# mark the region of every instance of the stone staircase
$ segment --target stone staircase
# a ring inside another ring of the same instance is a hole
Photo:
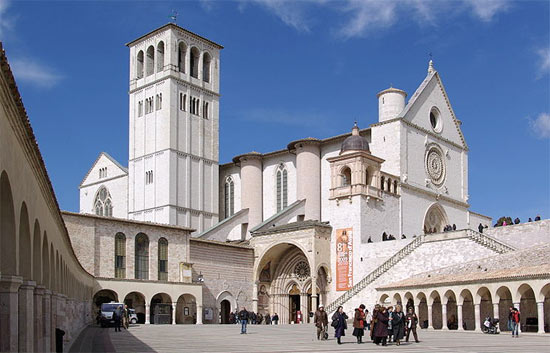
[[[437,240],[431,238],[438,236],[453,235],[459,238],[467,238],[479,244],[500,254],[518,250],[511,246],[495,239],[487,235],[469,229],[446,233],[440,233],[436,235],[422,235],[416,238],[405,246],[361,280],[350,289],[344,293],[326,307],[325,310],[330,313],[335,311],[337,307],[345,303],[364,289],[370,284],[425,242]]]
[[[326,312],[330,313],[335,312],[338,306],[342,305],[356,295],[392,267],[412,252],[422,244],[426,236],[424,235],[419,236],[409,243],[374,270],[357,283],[350,289],[344,293],[325,308]]]
[[[507,244],[485,234],[473,230],[467,229],[469,230],[465,230],[468,238],[477,243],[500,254],[506,253],[512,251],[516,251],[517,249]]]

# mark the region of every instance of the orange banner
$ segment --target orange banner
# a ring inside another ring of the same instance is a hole
[[[350,289],[353,285],[353,228],[348,228],[344,229],[336,229],[336,252],[337,256],[336,263],[336,291],[345,291]]]

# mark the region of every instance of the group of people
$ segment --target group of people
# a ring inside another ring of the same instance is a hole
[[[403,337],[407,343],[412,332],[416,343],[419,342],[416,328],[418,324],[418,317],[414,311],[413,307],[409,307],[407,314],[402,311],[402,306],[397,304],[394,311],[392,306],[384,307],[377,304],[371,314],[362,303],[355,311],[353,321],[353,336],[355,336],[358,344],[363,343],[363,337],[368,333],[374,344],[386,346],[390,342],[394,342],[399,346]],[[335,335],[338,344],[341,344],[341,337],[344,336],[347,329],[347,316],[341,305],[333,315],[331,325],[335,331]],[[323,307],[321,305],[314,315],[314,322],[316,327],[318,340],[326,340],[328,337],[328,316]]]
[[[120,332],[122,327],[128,330],[129,324],[129,310],[127,305],[124,305],[124,309],[120,304],[113,312],[113,317],[115,332]],[[101,325],[101,309],[97,312],[96,321],[97,325]]]
[[[516,337],[515,338],[519,337],[520,315],[520,313],[518,309],[512,306],[510,309],[508,319],[508,324],[509,328],[512,332],[512,337]]]
[[[495,227],[512,225],[516,225],[521,223],[521,220],[517,217],[512,221],[511,217],[501,217],[494,226]],[[534,219],[535,222],[541,220],[541,219],[540,215],[537,215]],[[527,222],[533,222],[533,218],[529,217]]]
[[[265,316],[260,313],[257,314],[251,311],[247,311],[245,307],[242,307],[240,311],[231,313],[229,319],[231,323],[237,324],[241,324],[241,334],[246,334],[247,326],[249,324],[258,325],[262,324],[269,325],[278,325],[279,317],[277,313],[271,316],[268,312]]]

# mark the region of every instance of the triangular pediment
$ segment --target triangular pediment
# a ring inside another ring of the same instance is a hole
[[[84,178],[79,186],[81,187],[98,182],[103,181],[109,180],[115,178],[128,175],[128,170],[112,157],[105,152],[101,152]],[[100,177],[100,168],[106,168],[106,174]]]
[[[439,74],[434,69],[426,78],[418,88],[411,98],[403,111],[399,116],[413,125],[419,128],[442,138],[466,149],[468,149],[464,136],[461,130],[460,123],[453,110]],[[437,119],[441,119],[440,124],[435,129],[432,125],[430,114],[432,111],[436,112]]]

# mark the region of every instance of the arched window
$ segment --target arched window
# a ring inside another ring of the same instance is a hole
[[[126,236],[122,233],[117,233],[115,237],[115,278],[126,278],[125,258],[126,254]]]
[[[351,171],[349,167],[346,167],[342,169],[341,176],[341,186],[347,186],[351,184]]]
[[[168,281],[168,241],[164,238],[160,238],[158,242],[158,281]]]
[[[149,279],[149,241],[147,236],[143,233],[139,233],[135,239],[135,279]]]
[[[278,169],[276,175],[276,190],[277,208],[277,212],[278,212],[287,207],[288,198],[288,194],[287,177],[288,174],[284,164],[281,164]]]
[[[197,78],[198,78],[199,64],[199,59],[200,55],[199,50],[195,47],[194,46],[191,50],[190,57],[190,73],[192,77]]]
[[[164,42],[162,41],[158,43],[157,50],[157,72],[162,72],[164,69]]]
[[[139,78],[143,78],[144,74],[144,55],[143,51],[139,51],[137,56],[136,71],[136,76],[139,80]]]
[[[185,66],[186,48],[185,43],[181,42],[180,42],[178,46],[178,68],[180,72],[185,72]]]
[[[94,206],[95,214],[101,216],[112,217],[112,213],[113,209],[112,203],[111,196],[109,192],[106,187],[102,186],[98,191],[94,202]]]
[[[155,50],[153,46],[151,46],[147,49],[146,74],[148,76],[154,73],[155,65],[154,67],[154,62]]]
[[[383,191],[385,187],[385,178],[383,175],[381,178],[381,190]]]
[[[387,183],[387,191],[390,192],[391,192],[392,181],[391,178],[388,178]]]
[[[234,214],[234,183],[231,177],[227,177],[225,182],[224,189],[224,195],[225,197],[224,202],[224,213],[226,219]]]
[[[398,183],[396,179],[394,182],[394,193],[397,194],[397,191]]]
[[[204,53],[203,56],[203,81],[208,82],[210,82],[210,68],[211,58],[209,54],[208,53]]]
[[[365,172],[365,184],[368,186],[370,182],[370,177],[368,169],[366,169]]]

